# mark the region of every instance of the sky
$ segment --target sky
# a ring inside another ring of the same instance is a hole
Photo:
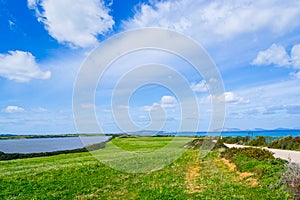
[[[225,128],[238,128],[244,130],[252,130],[256,128],[271,129],[281,128],[300,129],[300,1],[266,0],[257,1],[245,0],[222,1],[218,0],[207,1],[177,0],[130,0],[126,1],[116,0],[0,0],[0,134],[37,134],[74,133],[78,132],[74,119],[72,108],[74,84],[82,66],[89,55],[101,44],[117,34],[141,28],[152,27],[175,31],[197,42],[214,62],[222,78],[225,90],[224,95],[226,105]],[[120,79],[138,66],[151,63],[157,63],[171,67],[184,76],[197,100],[199,108],[198,131],[206,131],[211,122],[211,98],[209,85],[202,76],[196,74],[188,63],[175,55],[161,51],[141,50],[121,57],[113,63],[100,80],[95,93],[95,110],[99,124],[104,132],[118,132],[122,131],[115,122],[114,113],[121,121],[129,113],[130,119],[143,130],[148,129],[153,120],[150,112],[162,109],[164,117],[154,118],[163,125],[158,130],[169,131],[177,131],[182,121],[181,105],[190,103],[189,97],[179,99],[171,89],[158,84],[147,84],[139,88],[132,88],[131,82],[124,83],[121,88],[132,92],[129,101],[123,104],[112,106],[112,92]],[[165,79],[164,69],[152,73],[144,71],[134,75],[133,81],[138,77],[149,77],[159,81]],[[82,105],[82,109],[88,108],[92,105]],[[174,87],[180,82],[175,80]]]

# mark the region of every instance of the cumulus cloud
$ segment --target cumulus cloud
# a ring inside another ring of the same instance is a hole
[[[4,112],[9,113],[14,113],[23,112],[26,110],[23,108],[18,106],[10,105],[11,106],[7,106],[4,110]]]
[[[192,83],[191,85],[191,89],[195,92],[204,92],[208,91],[208,88],[205,81],[203,80],[198,83]]]
[[[274,64],[280,66],[290,66],[290,58],[284,47],[280,45],[274,44],[272,44],[268,49],[264,51],[260,51],[257,56],[253,61],[252,64],[255,65],[269,65]]]
[[[225,99],[225,102],[233,104],[238,104],[247,103],[251,102],[249,100],[239,96],[232,92],[226,92],[225,91],[224,96],[221,97]]]
[[[177,102],[175,97],[171,96],[163,96],[161,99],[160,106],[163,108],[174,108],[176,106],[176,102]]]
[[[249,33],[257,31],[268,30],[274,33],[282,34],[293,29],[299,25],[300,11],[299,7],[300,3],[298,0],[292,0],[287,3],[283,1],[264,0],[258,1],[241,1],[237,0],[229,1],[210,1],[172,0],[160,1],[154,0],[147,4],[142,4],[138,7],[135,15],[133,18],[123,22],[124,29],[131,29],[141,27],[161,27],[179,31],[189,35],[197,39],[201,39],[205,38],[207,42],[215,42],[221,40],[233,38],[240,34]]]
[[[61,43],[66,43],[71,46],[82,47],[87,47],[95,45],[98,43],[97,36],[99,35],[103,35],[109,31],[110,31],[114,23],[113,17],[109,15],[109,9],[105,6],[103,1],[95,0],[75,0],[77,1],[69,0],[28,0],[28,8],[35,10],[38,21],[44,24],[45,28],[51,36]]]
[[[0,54],[0,76],[4,77],[10,80],[13,80],[19,82],[27,82],[34,78],[37,79],[48,79],[52,76],[50,71],[42,71],[39,67],[35,60],[35,58],[30,52],[26,52],[20,51],[16,50],[18,51],[9,51],[8,54]]]
[[[143,110],[146,111],[150,112],[151,111],[155,111],[159,109],[160,108],[167,108],[165,109],[175,108],[177,103],[177,101],[175,97],[174,96],[170,96],[166,95],[167,96],[162,96],[161,101],[160,99],[160,103],[154,102],[156,103],[154,103],[150,106],[143,106]]]
[[[252,62],[253,65],[261,65],[261,66],[265,65],[269,65],[273,64],[278,66],[287,67],[291,67],[295,69],[300,69],[300,44],[297,44],[292,47],[290,55],[288,53],[284,47],[280,45],[274,44],[272,44],[267,50],[261,51],[259,52],[257,56]],[[293,73],[290,74],[294,76],[299,79],[300,79],[300,71]]]

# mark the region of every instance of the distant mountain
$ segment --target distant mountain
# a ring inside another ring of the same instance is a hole
[[[11,136],[18,136],[14,134],[0,134],[0,136],[6,137]]]
[[[265,131],[267,129],[259,128],[254,128],[253,131]]]
[[[237,128],[227,128],[225,127],[221,129],[217,129],[214,131],[221,131],[226,132],[233,131],[231,132],[237,131],[241,131],[241,129]]]
[[[166,133],[164,131],[160,131],[150,130],[141,130],[139,131],[131,132],[128,134],[139,135],[153,135]]]

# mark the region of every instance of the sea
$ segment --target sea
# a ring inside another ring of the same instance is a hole
[[[283,137],[290,136],[295,137],[300,136],[300,130],[262,130],[260,131],[233,131],[213,132],[178,132],[180,133],[172,132],[161,132],[157,134],[160,135],[165,135],[184,136],[215,136],[232,137],[236,137],[240,136],[244,137],[246,136],[255,137],[259,136],[270,137]]]

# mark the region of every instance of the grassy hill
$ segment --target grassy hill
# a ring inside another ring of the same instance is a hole
[[[177,141],[172,142],[172,137],[145,137],[141,138],[116,138],[107,143],[107,148],[95,151],[91,154],[89,152],[57,155],[53,156],[6,161],[0,161],[0,199],[123,199],[284,199],[291,198],[290,194],[281,187],[275,187],[281,176],[273,174],[272,178],[258,175],[254,173],[239,172],[234,169],[233,165],[223,158],[219,157],[220,151],[213,151],[204,156],[199,156],[199,150],[188,149],[184,151],[182,144],[186,143],[191,138],[182,138]],[[150,164],[162,159],[164,152],[159,149],[168,149],[171,157],[173,152],[183,153],[180,157],[166,166],[158,170],[149,171],[145,173],[128,173],[108,166],[116,163],[120,165],[135,165],[136,169],[142,168],[149,169]],[[141,156],[135,158],[133,163],[129,155]],[[144,153],[150,153],[148,158]],[[174,145],[168,146],[170,142]],[[129,152],[134,154],[127,154]]]

